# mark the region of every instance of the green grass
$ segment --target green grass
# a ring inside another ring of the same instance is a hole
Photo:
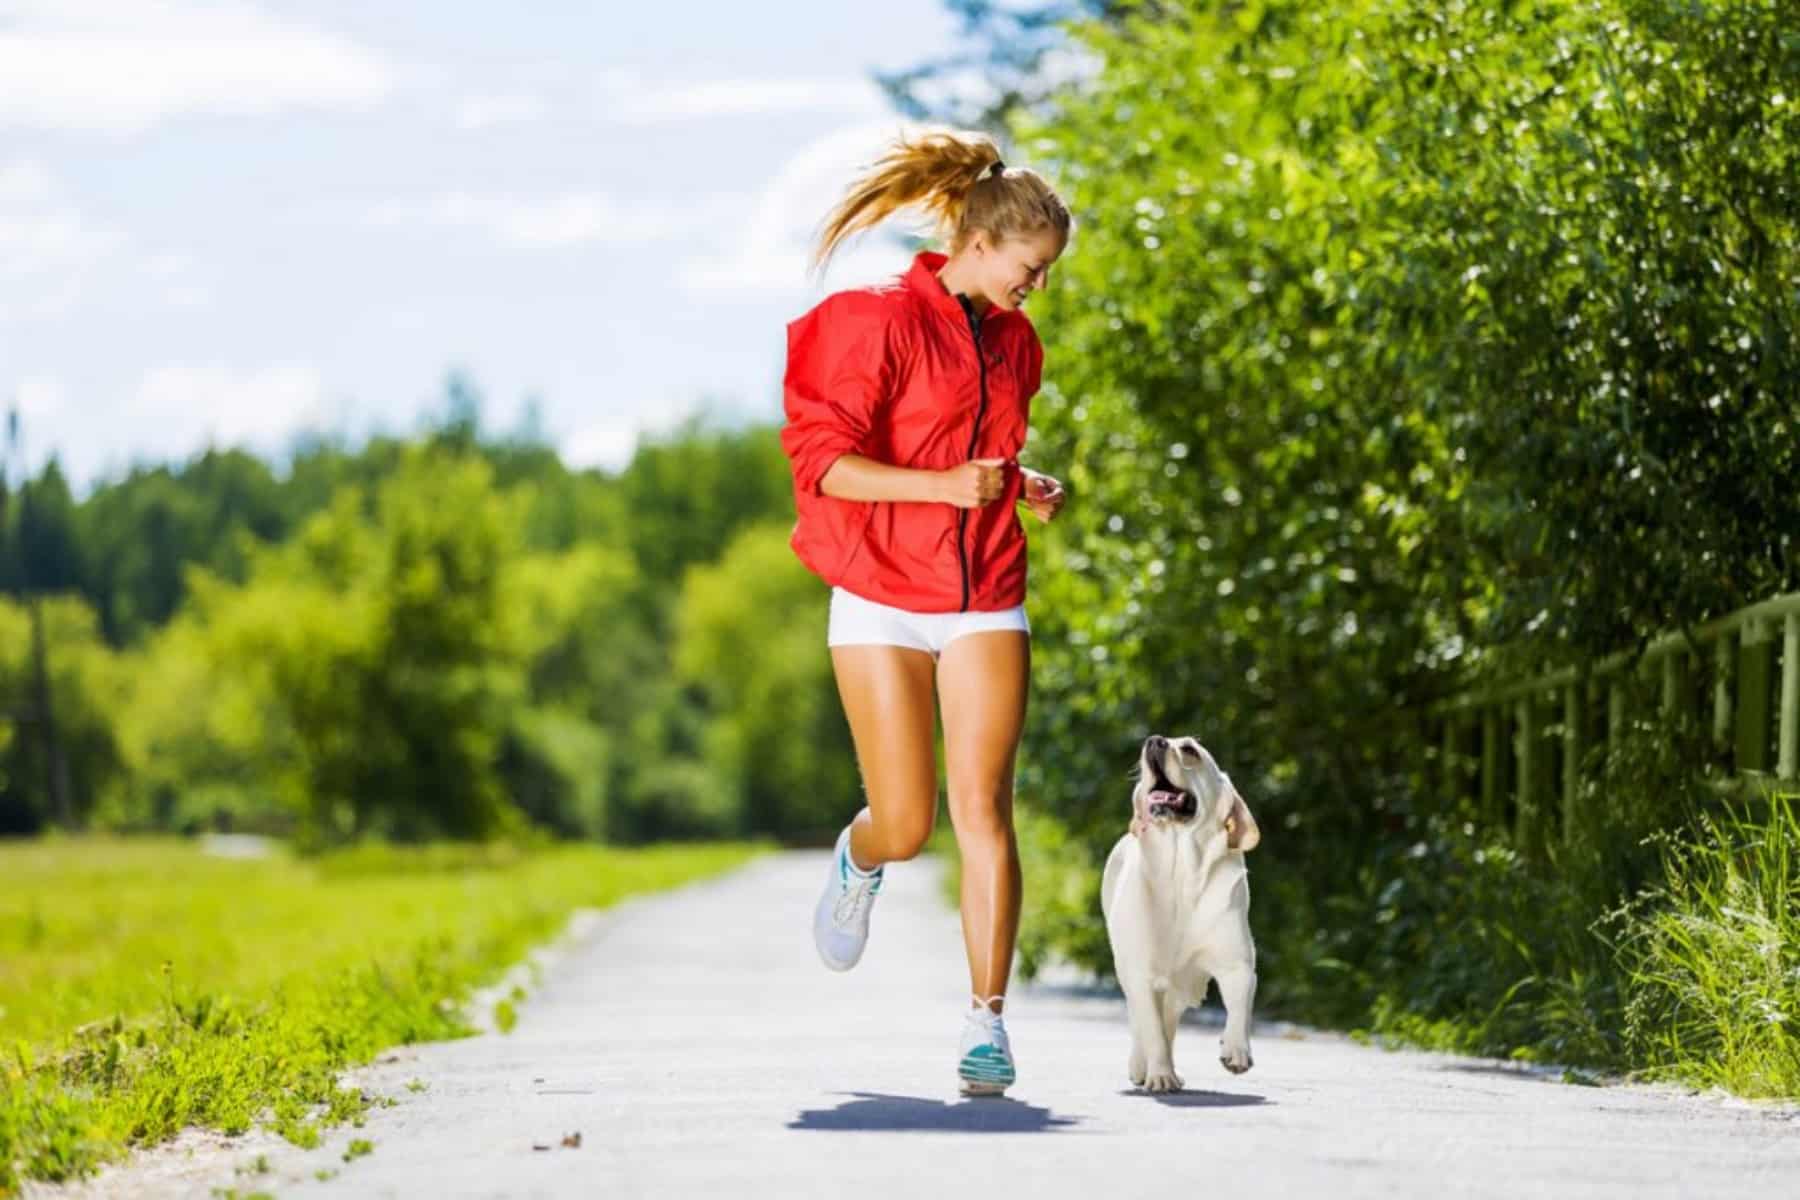
[[[1701,818],[1698,839],[1664,842],[1665,882],[1625,915],[1621,956],[1631,981],[1626,1009],[1628,1038],[1651,1074],[1758,1098],[1800,1098],[1800,808],[1800,795],[1774,794],[1760,813],[1745,803],[1727,803]]]
[[[194,1124],[236,1133],[265,1122],[299,1145],[314,1145],[321,1127],[362,1116],[373,1098],[337,1087],[337,1074],[396,1044],[463,1036],[473,1031],[463,1010],[470,993],[556,931],[576,906],[599,906],[729,869],[759,852],[757,845],[666,846],[635,850],[572,845],[529,852],[505,847],[366,848],[318,859],[223,860],[202,855],[192,844],[166,839],[78,838],[0,845],[0,1196],[26,1178],[65,1179]]]

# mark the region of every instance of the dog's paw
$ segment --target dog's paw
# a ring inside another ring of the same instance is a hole
[[[1148,1092],[1159,1093],[1183,1090],[1184,1082],[1171,1066],[1160,1068],[1154,1068],[1148,1071],[1142,1086]]]
[[[1225,1069],[1234,1074],[1241,1074],[1249,1070],[1254,1065],[1248,1042],[1235,1046],[1229,1045],[1222,1041],[1220,1060]]]

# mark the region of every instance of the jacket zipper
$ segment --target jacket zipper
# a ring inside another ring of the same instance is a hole
[[[981,419],[984,414],[987,396],[985,377],[985,357],[982,352],[979,330],[981,319],[966,298],[958,295],[968,319],[978,364],[979,401],[977,414],[965,460],[974,457]],[[958,508],[958,545],[961,570],[962,594],[960,612],[968,609],[970,584],[966,540],[967,508]]]

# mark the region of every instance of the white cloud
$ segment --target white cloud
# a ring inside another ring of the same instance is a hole
[[[195,262],[189,255],[167,251],[136,255],[129,252],[130,240],[123,232],[95,223],[66,199],[57,180],[38,163],[26,160],[0,165],[0,319],[62,317],[75,307],[103,272],[112,283],[136,275],[166,306],[182,309],[198,307],[208,302],[211,294],[196,276]]]
[[[176,309],[190,309],[204,306],[211,301],[211,291],[196,280],[195,262],[190,255],[176,252],[164,251],[146,256],[138,262],[138,269],[158,290],[158,295],[168,307]]]
[[[635,426],[609,425],[585,429],[562,439],[559,448],[560,457],[570,467],[576,469],[598,468],[609,473],[616,472],[628,463],[633,455],[640,432]]]
[[[691,230],[697,218],[693,212],[623,208],[609,196],[595,192],[574,192],[548,196],[525,196],[457,191],[442,194],[426,202],[395,201],[384,204],[368,215],[370,223],[385,227],[469,228],[481,230],[503,246],[525,249],[557,248],[583,244],[632,245],[673,237]]]
[[[620,123],[641,124],[732,116],[763,116],[785,113],[844,112],[871,115],[889,110],[882,90],[871,81],[855,78],[787,79],[726,79],[666,85],[649,82],[639,75],[620,72],[609,75],[603,82],[608,92],[604,116]]]
[[[111,0],[0,0],[0,124],[122,133],[134,132],[170,118],[191,113],[261,114],[294,107],[359,107],[379,101],[393,87],[394,69],[378,53],[339,37],[282,20],[242,0]]]
[[[812,245],[828,213],[858,173],[883,154],[898,134],[916,132],[916,124],[894,118],[845,128],[811,142],[786,161],[748,204],[750,211],[733,243],[714,253],[688,260],[678,269],[679,284],[692,293],[795,291],[814,286],[807,273]],[[876,229],[845,242],[831,260],[826,279],[841,287],[891,276],[906,267],[905,257],[884,241],[884,229]],[[919,215],[903,214],[893,224],[892,231],[925,232],[930,222]]]
[[[47,373],[23,376],[17,383],[13,399],[27,434],[44,421],[54,421],[62,413],[65,403],[65,389],[60,379]]]
[[[478,95],[464,98],[456,107],[455,121],[458,128],[468,131],[479,131],[498,126],[525,123],[541,120],[546,114],[546,105],[540,97],[529,95]]]
[[[100,478],[120,476],[135,464],[185,460],[208,446],[241,446],[268,457],[279,454],[298,431],[334,427],[318,370],[308,364],[290,363],[245,369],[219,364],[174,364],[142,370],[136,383],[104,400],[91,382],[70,388],[58,375],[43,373],[23,376],[14,392],[26,429],[28,470],[37,470],[54,449],[77,495],[85,494]]]
[[[246,370],[215,364],[204,365],[172,364],[146,369],[115,426],[115,434],[136,453],[152,457],[179,457],[193,452],[203,445],[245,445],[272,452],[294,431],[329,421],[318,369],[305,364],[279,364]]]
[[[691,398],[671,398],[664,402],[646,404],[637,415],[619,414],[601,424],[588,426],[558,439],[558,453],[565,463],[575,469],[598,468],[613,473],[625,467],[635,454],[638,443],[645,436],[669,433],[701,409],[701,403]]]
[[[190,256],[181,253],[165,251],[151,255],[145,258],[140,265],[145,274],[160,281],[168,281],[176,279],[188,273],[193,268],[193,261]]]
[[[76,302],[96,267],[116,253],[126,240],[124,233],[92,223],[62,196],[53,177],[40,165],[26,160],[0,166],[0,321],[15,316],[57,316],[69,310]]]

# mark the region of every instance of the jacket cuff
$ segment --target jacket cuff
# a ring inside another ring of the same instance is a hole
[[[856,439],[847,435],[836,434],[821,437],[802,454],[796,464],[795,475],[797,485],[806,495],[823,496],[820,486],[822,479],[836,460],[845,454],[857,452],[859,448]]]

